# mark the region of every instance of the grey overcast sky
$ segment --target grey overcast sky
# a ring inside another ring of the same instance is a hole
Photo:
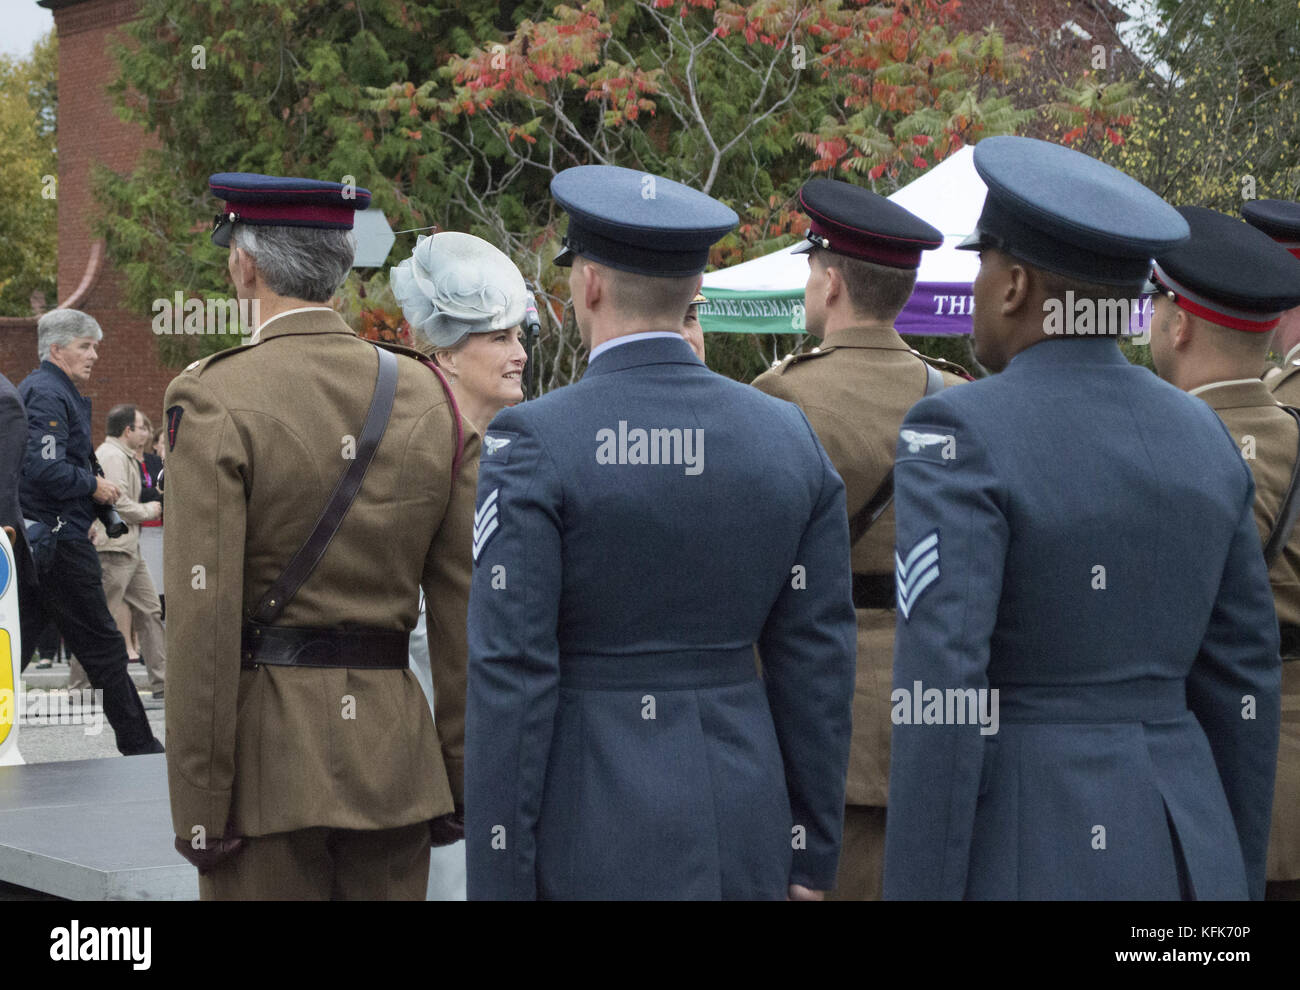
[[[28,54],[36,41],[47,32],[53,29],[53,13],[37,4],[36,0],[0,0],[0,8],[2,12],[3,28],[0,32],[0,51],[11,56],[22,57]]]

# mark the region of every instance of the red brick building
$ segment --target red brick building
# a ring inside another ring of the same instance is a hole
[[[122,39],[119,29],[136,15],[137,0],[39,0],[41,6],[53,10],[58,44],[58,304],[83,310],[94,316],[104,328],[104,339],[91,381],[82,391],[94,401],[95,441],[101,440],[108,409],[121,402],[135,402],[156,425],[161,425],[164,389],[178,370],[160,366],[148,313],[126,311],[121,304],[121,276],[108,264],[93,235],[97,206],[90,187],[93,168],[98,162],[118,172],[128,172],[148,139],[139,128],[118,119],[106,90],[116,70],[109,48]],[[0,368],[15,384],[37,366],[36,319],[0,319]]]

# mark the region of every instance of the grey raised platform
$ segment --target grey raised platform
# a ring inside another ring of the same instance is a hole
[[[72,900],[193,900],[198,898],[197,872],[175,852],[168,799],[165,755],[156,755],[45,763],[0,768],[0,880]]]

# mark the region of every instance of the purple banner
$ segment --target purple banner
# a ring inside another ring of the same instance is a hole
[[[974,299],[970,285],[947,283],[918,283],[911,297],[895,323],[898,333],[906,335],[954,335],[971,333]],[[1148,331],[1151,312],[1151,300],[1147,299],[1131,301],[1129,329],[1131,336],[1143,336]],[[1064,319],[1068,321],[1070,314],[1064,314]],[[1084,305],[1081,300],[1077,305]]]
[[[973,296],[970,285],[947,283],[918,283],[911,297],[895,322],[899,334],[930,335],[970,334],[972,328]]]

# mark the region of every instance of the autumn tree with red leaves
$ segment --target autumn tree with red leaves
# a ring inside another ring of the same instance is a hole
[[[1002,89],[1014,70],[994,29],[972,34],[950,30],[956,0],[889,0],[879,3],[771,0],[742,4],[726,0],[591,0],[576,6],[554,5],[546,19],[520,21],[515,31],[450,60],[432,77],[369,90],[375,142],[405,141],[408,155],[395,183],[400,197],[429,204],[428,220],[475,233],[503,247],[542,290],[556,328],[566,324],[567,285],[562,271],[550,266],[564,223],[547,192],[550,179],[563,168],[583,164],[614,164],[664,175],[704,190],[735,208],[743,222],[713,250],[712,263],[725,266],[772,250],[807,225],[792,201],[799,184],[817,173],[841,176],[888,194],[964,144],[984,136],[1015,131],[1028,114],[1013,109]],[[539,354],[544,389],[570,382],[582,372],[581,350],[574,327],[544,334]],[[735,354],[722,342],[711,350],[711,363],[736,377],[751,377],[764,359],[750,341]]]

